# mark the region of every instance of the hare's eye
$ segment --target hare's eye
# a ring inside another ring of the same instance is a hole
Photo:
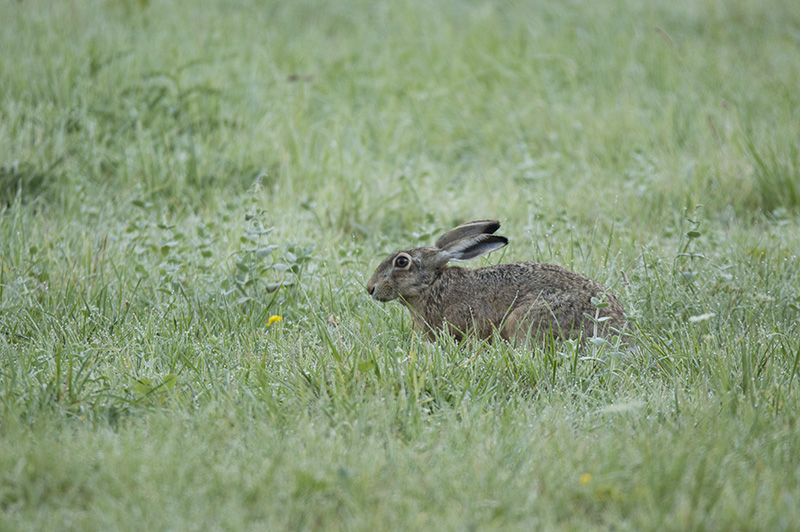
[[[396,258],[394,262],[394,266],[398,268],[404,269],[408,267],[410,263],[409,257],[402,255]]]

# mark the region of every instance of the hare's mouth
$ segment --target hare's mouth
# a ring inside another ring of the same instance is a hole
[[[387,302],[397,298],[396,297],[396,296],[392,294],[388,294],[380,293],[376,291],[374,291],[371,295],[373,300],[381,302]]]
[[[368,292],[373,300],[381,302],[387,302],[394,299],[398,296],[391,291],[380,290],[380,287],[373,286],[368,288]]]

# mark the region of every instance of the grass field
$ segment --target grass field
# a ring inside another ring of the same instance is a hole
[[[800,4],[794,0],[541,2],[517,0],[293,1],[29,0],[1,2],[0,61],[0,530],[800,530]],[[636,351],[623,355],[608,347],[518,350],[506,344],[429,343],[412,333],[410,319],[401,305],[371,302],[363,285],[390,250],[432,243],[438,234],[466,220],[497,217],[511,245],[475,264],[530,260],[560,264],[596,279],[619,294],[633,324]]]

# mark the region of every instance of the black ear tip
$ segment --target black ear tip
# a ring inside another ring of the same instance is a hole
[[[498,235],[489,234],[485,234],[483,237],[482,242],[487,243],[499,244],[501,247],[507,245],[509,241],[507,237]]]
[[[495,232],[500,228],[501,224],[498,220],[486,219],[476,220],[466,223],[461,227],[472,227],[478,229],[482,233],[487,234],[491,234]]]

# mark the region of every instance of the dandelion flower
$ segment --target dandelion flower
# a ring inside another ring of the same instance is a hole
[[[581,485],[585,485],[590,483],[592,479],[592,475],[589,473],[585,473],[580,476],[580,480],[579,481]]]
[[[277,315],[273,315],[269,317],[267,324],[267,326],[271,326],[272,324],[276,322],[280,322],[282,319],[282,317]]]

